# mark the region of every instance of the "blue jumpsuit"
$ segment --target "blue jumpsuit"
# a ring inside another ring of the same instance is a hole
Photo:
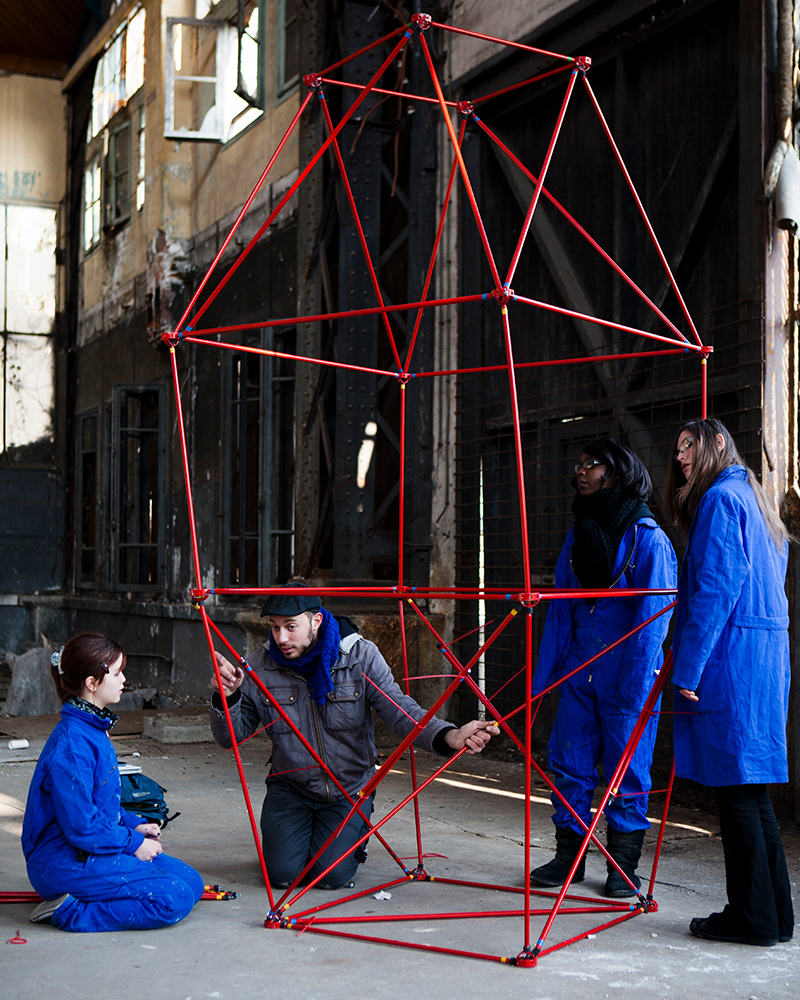
[[[548,759],[555,785],[585,823],[591,822],[591,804],[599,779],[596,764],[602,759],[606,779],[611,778],[663,662],[662,647],[672,614],[668,612],[558,688],[559,704],[548,748]],[[672,594],[640,597],[605,598],[595,602],[578,599],[552,601],[548,612],[533,683],[533,695],[539,693],[673,601]],[[642,517],[627,529],[616,553],[613,578],[615,589],[675,589],[678,563],[669,540],[651,517]],[[646,815],[657,720],[655,713],[641,738],[620,787],[620,794],[608,802],[605,812],[608,823],[621,833],[650,828]],[[556,565],[555,583],[558,588],[581,588],[570,562],[574,533],[570,530]],[[583,829],[555,794],[553,824],[583,833]]]
[[[203,892],[203,879],[192,867],[161,852],[150,862],[134,857],[144,838],[134,827],[148,821],[120,809],[120,784],[117,757],[107,732],[113,722],[68,703],[62,707],[61,720],[51,734],[41,754],[32,778],[23,822],[22,843],[30,884],[44,899],[53,899],[67,892],[72,898],[57,908],[52,917],[53,925],[69,931],[108,931],[155,928],[173,924],[187,916]]]

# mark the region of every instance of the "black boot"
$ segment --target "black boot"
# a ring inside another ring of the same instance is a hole
[[[607,830],[607,845],[609,853],[629,878],[638,891],[641,886],[641,881],[635,874],[641,854],[645,831],[641,830],[621,832],[608,825]],[[611,864],[607,861],[608,876],[604,889],[604,896],[619,898],[634,896],[634,891]]]
[[[569,828],[556,827],[555,833],[557,847],[554,859],[544,865],[533,870],[530,874],[530,880],[531,884],[547,887],[559,886],[564,883],[585,837]],[[585,865],[585,854],[576,869],[572,882],[577,883],[584,881]]]

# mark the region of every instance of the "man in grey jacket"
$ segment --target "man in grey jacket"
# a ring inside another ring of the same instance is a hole
[[[231,744],[220,694],[225,695],[238,742],[265,726],[274,746],[261,820],[264,856],[271,883],[281,887],[292,883],[352,809],[345,792],[354,798],[374,772],[376,757],[373,733],[372,709],[397,734],[404,738],[426,712],[395,683],[390,668],[375,645],[362,637],[347,618],[336,619],[321,604],[319,597],[300,584],[295,594],[271,595],[261,610],[271,629],[270,641],[252,655],[249,665],[331,773],[326,772],[281,715],[240,666],[216,653],[223,692],[212,676],[211,728],[217,743],[228,748]],[[302,879],[311,881],[341,858],[317,885],[334,889],[349,882],[366,856],[363,846],[349,851],[366,832],[374,798],[373,794],[361,801],[357,811]],[[499,730],[490,722],[474,720],[459,728],[433,717],[416,737],[415,746],[445,757],[466,747],[468,753],[478,753]]]

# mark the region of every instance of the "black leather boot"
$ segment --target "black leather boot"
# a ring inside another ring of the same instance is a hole
[[[608,825],[607,830],[607,845],[609,853],[629,878],[638,891],[641,886],[641,881],[635,873],[640,859],[645,832],[641,830],[621,832]],[[637,895],[611,864],[606,861],[608,875],[603,894],[608,897],[621,898]]]
[[[547,887],[559,886],[564,883],[585,837],[569,828],[556,827],[555,833],[557,846],[555,857],[549,862],[533,870],[530,874],[530,880],[531,884]],[[585,867],[585,854],[576,869],[572,882],[577,883],[584,881]]]

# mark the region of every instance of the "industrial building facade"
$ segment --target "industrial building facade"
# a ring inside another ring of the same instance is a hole
[[[0,649],[62,640],[77,627],[114,633],[128,652],[132,685],[158,689],[163,703],[204,697],[208,655],[188,596],[195,581],[166,333],[175,327],[213,259],[229,266],[319,146],[326,126],[317,109],[306,111],[228,246],[225,239],[306,94],[304,77],[379,39],[404,23],[390,6],[344,0],[128,0],[110,5],[41,4],[60,25],[61,50],[44,54],[19,12],[8,22],[17,51],[1,54],[0,207],[6,264],[2,282],[4,383],[0,497],[4,570],[0,587]],[[723,418],[794,531],[798,516],[796,240],[777,226],[764,172],[777,140],[794,138],[794,11],[791,1],[551,2],[538,4],[448,3],[430,14],[475,33],[435,43],[432,51],[454,101],[508,89],[481,107],[480,116],[521,161],[541,163],[563,95],[563,79],[515,88],[549,66],[545,56],[493,45],[484,35],[591,58],[589,78],[703,339],[715,348],[708,365],[709,414]],[[512,586],[520,574],[519,516],[505,376],[460,374],[414,386],[405,429],[410,468],[399,468],[397,381],[233,353],[205,351],[187,344],[179,348],[193,497],[206,586],[263,586],[297,577],[321,584],[387,582],[398,577],[398,479],[407,475],[403,577],[422,587]],[[680,421],[699,415],[700,367],[672,357],[529,369],[518,378],[530,520],[529,553],[536,581],[547,587],[570,519],[571,469],[584,441],[605,433],[623,436],[653,471],[657,512],[671,440]],[[325,157],[205,314],[206,325],[250,325],[247,343],[275,351],[384,369],[392,363],[376,317],[259,328],[259,319],[355,310],[369,303],[372,289],[332,157]],[[349,178],[371,207],[362,219],[386,302],[412,301],[424,275],[453,157],[436,110],[378,97],[341,135]],[[563,127],[547,181],[552,192],[677,323],[681,311],[638,227],[637,214],[589,107],[576,101]],[[647,321],[640,302],[546,205],[515,280],[550,301],[637,327]],[[501,357],[493,310],[452,307],[424,317],[417,361],[440,371],[484,367]],[[510,254],[531,191],[470,122],[462,146],[493,245]],[[518,319],[519,362],[631,352],[631,338],[559,316],[536,314]],[[492,287],[480,240],[459,190],[458,212],[443,231],[435,295],[449,299]],[[497,608],[443,603],[430,609],[462,660]],[[241,646],[259,639],[254,602],[215,599],[213,618]],[[511,629],[482,665],[482,683],[495,692],[515,673],[520,643]],[[389,652],[398,645],[393,607],[351,607]],[[423,93],[430,82],[418,50],[410,47],[393,69],[396,88]],[[363,85],[388,52],[379,45],[344,72]],[[391,327],[403,354],[411,338],[409,317],[396,313]],[[438,654],[419,637],[421,673],[433,673]],[[793,573],[789,581],[794,649],[798,622]],[[510,707],[523,696],[519,680],[503,693]],[[536,728],[544,737],[551,716],[545,707]],[[450,712],[474,712],[467,697]]]

